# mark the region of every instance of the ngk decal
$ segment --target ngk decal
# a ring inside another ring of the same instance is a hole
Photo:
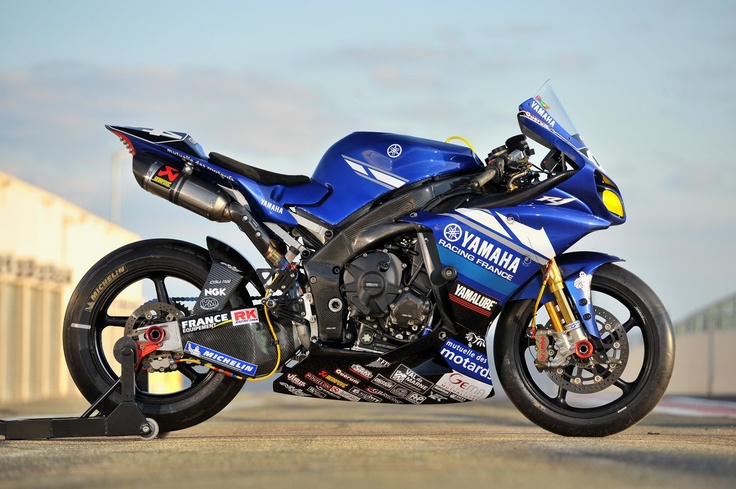
[[[212,288],[205,288],[204,291],[204,295],[207,296],[225,296],[226,294],[226,288],[220,288],[214,287]]]
[[[250,308],[244,309],[231,311],[232,321],[233,319],[233,325],[238,325],[255,323],[259,322],[258,312],[256,308]]]

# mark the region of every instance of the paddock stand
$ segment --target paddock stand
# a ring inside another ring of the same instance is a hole
[[[137,346],[134,340],[128,337],[123,337],[114,345],[114,355],[122,368],[121,376],[113,385],[78,418],[42,418],[11,420],[0,420],[0,435],[4,435],[6,440],[44,439],[76,437],[129,436],[136,435],[145,440],[155,439],[159,433],[159,427],[155,420],[145,417],[135,402],[135,369],[137,361]],[[108,398],[120,386],[122,401],[108,416],[91,416],[100,404]]]

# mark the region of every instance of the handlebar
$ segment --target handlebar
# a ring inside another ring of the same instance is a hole
[[[503,174],[504,167],[509,164],[519,162],[524,160],[528,157],[524,151],[516,149],[507,155],[503,155],[490,159],[486,168],[483,172],[472,179],[469,186],[473,189],[480,188],[498,176]]]

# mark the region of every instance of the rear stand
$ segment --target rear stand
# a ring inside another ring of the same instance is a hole
[[[0,420],[0,435],[4,435],[6,440],[35,439],[47,439],[69,437],[125,436],[136,435],[143,439],[152,439],[159,435],[159,427],[155,420],[145,417],[135,402],[135,369],[137,361],[137,343],[129,337],[123,337],[114,345],[114,356],[121,365],[122,370],[120,378],[96,401],[79,418],[44,418],[9,420]],[[119,386],[121,390],[121,403],[107,416],[90,416]]]

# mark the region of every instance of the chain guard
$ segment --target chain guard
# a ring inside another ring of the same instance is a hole
[[[613,361],[606,363],[594,362],[594,357],[584,360],[572,355],[570,364],[545,371],[549,378],[556,384],[569,392],[589,394],[603,390],[615,383],[621,376],[627,363],[629,354],[629,344],[626,332],[622,324],[613,314],[598,306],[594,306],[595,317],[607,357]],[[551,323],[547,323],[546,328],[551,328]]]

